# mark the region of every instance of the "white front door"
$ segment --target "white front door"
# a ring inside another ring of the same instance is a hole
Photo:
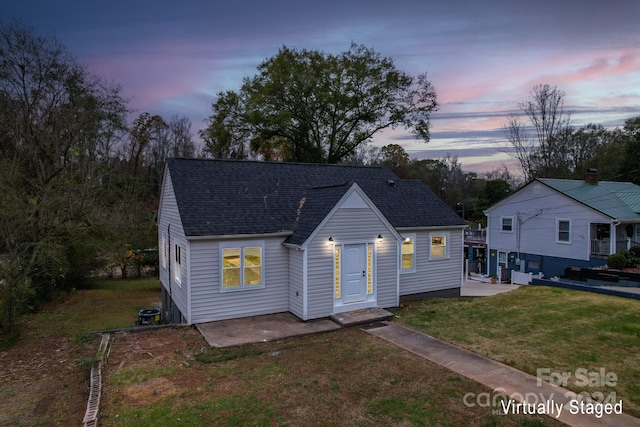
[[[348,244],[344,246],[342,260],[343,304],[350,304],[362,302],[366,300],[367,293],[366,250],[366,244]]]

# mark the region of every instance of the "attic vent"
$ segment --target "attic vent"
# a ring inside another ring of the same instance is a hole
[[[387,180],[387,184],[392,187],[395,187],[396,186],[396,182],[392,179],[388,179],[390,180]]]

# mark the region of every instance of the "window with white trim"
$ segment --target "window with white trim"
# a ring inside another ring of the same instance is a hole
[[[223,245],[220,250],[221,266],[221,290],[225,291],[245,289],[263,288],[265,284],[264,281],[264,244],[261,242],[246,242],[243,244],[235,244],[231,243]]]
[[[160,260],[162,268],[166,269],[167,265],[168,251],[168,247],[166,237],[164,234],[161,234],[160,245]]]
[[[571,241],[570,237],[571,222],[570,220],[558,219],[556,223],[556,231],[557,231],[556,235],[558,243],[570,243]]]
[[[181,246],[177,244],[176,244],[174,248],[174,263],[173,267],[174,275],[175,280],[178,285],[181,285],[181,258],[182,260],[181,251]]]
[[[449,258],[449,247],[450,237],[449,233],[430,233],[430,259],[440,259]]]
[[[415,251],[416,237],[415,233],[410,235],[406,235],[402,243],[401,250],[401,272],[415,272]]]
[[[513,232],[513,217],[501,217],[501,231],[504,232]]]

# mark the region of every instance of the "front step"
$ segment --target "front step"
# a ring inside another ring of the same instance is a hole
[[[342,326],[349,326],[391,319],[394,315],[390,312],[381,308],[370,308],[366,309],[362,309],[348,312],[334,314],[330,315],[330,319]]]

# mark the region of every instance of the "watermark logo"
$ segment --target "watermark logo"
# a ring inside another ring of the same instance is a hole
[[[561,394],[537,392],[515,393],[508,394],[504,388],[497,388],[493,392],[477,393],[466,393],[463,398],[463,403],[468,407],[478,407],[493,408],[493,413],[497,415],[517,414],[530,415],[545,415],[559,418],[565,410],[571,414],[584,414],[600,418],[607,414],[623,414],[623,401],[617,399],[615,391],[604,393],[600,391],[584,391],[577,393],[572,391],[568,391]],[[549,368],[538,368],[537,373],[536,384],[540,389],[546,383],[566,388],[572,380],[575,386],[583,388],[594,388],[615,387],[618,382],[618,375],[601,367],[598,371],[590,371],[584,368],[579,368],[572,372],[553,371]]]
[[[553,371],[549,368],[537,368],[537,386],[541,388],[543,380],[557,386],[564,387],[568,386],[570,378],[575,378],[575,386],[580,387],[616,387],[618,380],[617,374],[611,372],[607,372],[603,366],[597,371],[589,371],[584,368],[577,368],[574,373]]]

